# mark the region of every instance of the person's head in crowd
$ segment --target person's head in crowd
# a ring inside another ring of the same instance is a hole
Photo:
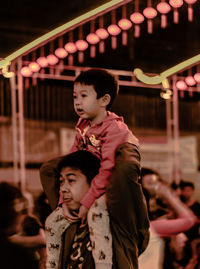
[[[88,190],[91,182],[93,178],[97,175],[100,167],[100,160],[90,152],[81,150],[67,155],[66,157],[62,159],[58,166],[60,173],[60,190],[63,200],[67,205],[70,210],[75,210],[79,209],[81,200],[84,196]]]
[[[21,226],[22,224],[22,231],[23,235],[27,236],[31,236],[38,235],[40,230],[41,227],[42,229],[42,225],[36,216],[31,216],[27,215],[23,220]]]
[[[22,217],[27,211],[25,203],[25,200],[20,190],[16,187],[6,182],[1,182],[0,185],[0,233],[6,236],[8,236],[17,233],[20,228]]]
[[[164,201],[156,197],[157,191],[156,193],[157,187],[159,182],[163,182],[161,183],[166,184],[163,180],[158,172],[150,168],[145,168],[145,167],[141,169],[140,182],[142,186],[143,192],[146,199],[148,211],[150,220],[156,219],[161,216],[166,214],[167,213],[166,208]]]
[[[142,187],[146,189],[151,195],[156,194],[155,191],[155,186],[158,181],[160,181],[160,177],[159,173],[152,169],[148,168],[142,168],[141,170],[140,181],[142,185]]]
[[[180,188],[181,194],[180,192],[180,197],[183,202],[187,202],[191,200],[193,196],[195,189],[195,187],[193,183],[188,181],[181,180],[180,184]]]

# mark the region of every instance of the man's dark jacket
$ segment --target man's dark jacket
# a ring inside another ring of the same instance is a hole
[[[141,186],[138,182],[138,178],[140,174],[140,155],[138,149],[135,145],[128,143],[123,143],[116,151],[116,155],[115,166],[112,177],[106,190],[106,198],[107,206],[110,218],[110,222],[113,241],[113,269],[138,269],[138,257],[147,247],[149,239],[149,222],[145,199],[143,195]],[[58,165],[63,156],[53,159],[43,164],[40,170],[41,183],[49,201],[50,205],[53,210],[57,207],[59,196],[59,176]],[[65,232],[63,236],[63,246],[62,255],[60,261],[60,268],[62,269],[66,268],[67,259],[75,233],[77,228],[77,224],[72,224]],[[93,269],[88,266],[88,269]]]

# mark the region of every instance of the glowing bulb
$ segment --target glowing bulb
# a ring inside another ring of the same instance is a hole
[[[193,76],[188,76],[185,78],[185,82],[186,82],[188,86],[193,86],[197,83],[196,82]]]
[[[139,24],[143,22],[144,21],[144,17],[141,13],[137,12],[134,12],[130,17],[131,21],[136,24]]]
[[[171,98],[172,96],[172,91],[169,89],[164,89],[160,92],[160,96],[164,99],[167,100]]]
[[[38,64],[42,67],[43,67],[43,68],[48,66],[48,62],[46,58],[42,56],[40,57],[36,60]]]
[[[95,33],[96,33],[96,34],[99,38],[104,40],[104,39],[108,38],[109,34],[104,28],[100,28],[98,29],[97,29]]]
[[[87,49],[88,47],[88,43],[84,40],[79,40],[75,42],[75,44],[77,48],[79,51],[83,51]]]
[[[40,69],[40,65],[36,62],[31,62],[29,65],[30,70],[33,72],[38,72]]]
[[[160,2],[157,6],[157,8],[156,6],[157,10],[161,13],[161,28],[166,28],[167,24],[167,19],[166,15],[171,9],[170,5],[168,3],[164,2]]]
[[[63,59],[67,57],[68,53],[64,48],[58,48],[55,50],[55,54],[58,58]]]
[[[194,76],[195,81],[198,83],[200,83],[200,73],[196,73]]]
[[[149,19],[152,19],[156,17],[157,16],[157,12],[154,8],[150,7],[148,7],[144,9],[143,12],[144,16]]]
[[[21,70],[21,74],[25,77],[30,77],[32,74],[32,72],[29,67],[25,66],[27,67],[22,67]]]
[[[109,25],[107,29],[110,35],[116,36],[120,34],[121,30],[117,25],[113,24],[110,25],[110,27]]]
[[[132,23],[127,19],[121,19],[118,23],[119,27],[123,30],[127,30],[131,28],[132,27]]]
[[[67,43],[66,43],[64,47],[67,52],[72,54],[76,52],[77,50],[76,46],[73,42],[69,42]]]
[[[135,13],[131,14],[130,18],[133,23],[135,24],[134,29],[135,27],[134,35],[136,38],[140,36],[140,28],[139,24],[140,24],[144,21],[144,17],[141,13],[137,12],[133,12]]]
[[[88,42],[89,43],[94,45],[98,43],[100,40],[98,36],[98,35],[95,34],[95,33],[91,33],[87,35],[86,39]]]
[[[59,60],[58,59],[55,55],[51,54],[47,56],[47,60],[50,65],[54,65],[58,63]]]
[[[157,6],[158,7],[156,7],[158,11],[162,14],[167,14],[171,9],[170,5],[168,3],[164,2],[160,2]]]
[[[172,7],[177,8],[181,7],[183,4],[183,0],[170,0],[169,3]]]
[[[185,82],[180,80],[181,81],[177,81],[176,84],[177,89],[182,90],[186,90],[187,88],[187,86]]]

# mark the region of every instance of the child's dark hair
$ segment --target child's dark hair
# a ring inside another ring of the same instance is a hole
[[[58,166],[58,170],[61,171],[63,168],[68,167],[73,168],[71,169],[79,170],[86,176],[88,184],[90,184],[93,178],[98,174],[100,166],[100,159],[90,152],[84,150],[80,150],[75,152],[74,152],[65,156],[60,162]]]
[[[117,81],[113,75],[105,70],[97,69],[89,69],[89,70],[81,72],[76,78],[74,83],[78,83],[86,85],[90,85],[94,86],[94,88],[97,94],[97,99],[104,96],[105,94],[109,94],[111,98],[110,103],[108,104],[106,109],[109,110],[114,100],[118,94],[118,90],[119,90]]]

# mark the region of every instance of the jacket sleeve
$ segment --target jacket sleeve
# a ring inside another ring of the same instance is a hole
[[[60,161],[64,156],[62,156],[48,161],[44,163],[43,164],[40,169],[40,178],[43,189],[47,197],[49,202],[52,209],[53,210],[56,208],[59,200],[59,176],[58,165]]]
[[[115,163],[115,152],[118,146],[123,143],[125,142],[129,142],[133,144],[138,144],[137,140],[128,129],[127,127],[125,130],[124,126],[125,125],[121,126],[115,124],[114,126],[109,126],[109,130],[105,133],[103,139],[102,138],[101,153],[101,164],[98,175],[96,175],[93,179],[91,183],[91,185],[88,191],[81,201],[81,205],[82,204],[88,208],[92,207],[91,206],[94,202],[96,198],[97,198],[104,193],[107,185],[111,177],[112,173]]]

